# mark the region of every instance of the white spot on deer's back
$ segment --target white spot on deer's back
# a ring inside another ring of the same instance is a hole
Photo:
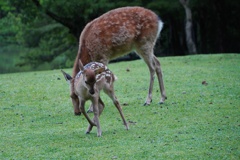
[[[96,75],[96,80],[98,81],[102,76],[103,75],[100,74]]]
[[[115,45],[122,45],[127,43],[128,41],[129,40],[134,38],[135,36],[133,32],[129,32],[132,30],[129,30],[126,26],[128,25],[126,24],[124,25],[119,27],[119,29],[116,33],[112,33],[112,43]]]

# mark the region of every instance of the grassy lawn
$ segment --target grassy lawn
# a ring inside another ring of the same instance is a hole
[[[71,102],[69,96],[69,88],[59,70],[5,74],[0,75],[0,159],[126,159],[240,159],[240,54],[219,54],[217,55],[200,55],[192,56],[159,58],[163,69],[165,86],[168,98],[164,104],[159,105],[160,95],[157,80],[154,84],[153,101],[150,106],[143,106],[147,94],[149,79],[149,73],[145,63],[141,60],[111,64],[108,67],[119,77],[115,84],[116,95],[123,107],[123,111],[131,129],[127,132],[123,125],[119,114],[109,98],[102,93],[103,100],[106,106],[100,119],[101,126],[103,133],[99,139],[96,135],[96,126],[89,135],[84,134],[88,124],[83,116],[74,116]],[[71,73],[71,69],[64,70]],[[207,83],[202,84],[203,80]],[[126,71],[127,67],[130,71]]]

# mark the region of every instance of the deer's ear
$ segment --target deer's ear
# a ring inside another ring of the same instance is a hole
[[[94,69],[94,73],[97,74],[95,75],[100,74],[105,71],[105,68],[99,68],[95,70]]]
[[[79,60],[79,69],[83,71],[84,69],[83,65],[80,59]]]
[[[66,81],[68,81],[68,82],[72,80],[73,78],[68,74],[62,70],[61,71]]]

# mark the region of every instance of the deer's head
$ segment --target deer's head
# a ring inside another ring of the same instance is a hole
[[[106,69],[104,68],[95,68],[97,69],[92,68],[88,69],[90,68],[85,69],[83,66],[82,62],[79,59],[79,67],[81,74],[82,72],[83,80],[84,82],[86,87],[87,87],[90,94],[93,95],[95,93],[95,89],[94,88],[97,80],[96,79],[96,75],[101,73]]]
[[[95,89],[94,89],[97,79],[96,81],[96,76],[97,74],[101,74],[105,69],[105,68],[87,68],[85,69],[81,61],[79,59],[79,66],[80,72],[73,78],[68,74],[62,70],[61,70],[67,82],[72,86],[74,86],[73,82],[74,83],[76,83],[78,81],[82,81],[81,83],[86,87],[91,95],[93,95],[95,93]]]
[[[78,73],[75,77],[72,77],[68,74],[62,70],[61,70],[67,82],[69,83],[70,87],[70,96],[71,96],[74,108],[74,111],[75,115],[80,115],[81,113],[79,109],[79,101],[78,96],[79,96],[84,99],[87,93],[91,95],[94,95],[96,92],[97,85],[101,85],[100,83],[96,83],[101,79],[101,77],[105,75],[101,75],[97,76],[97,74],[100,74],[105,71],[105,66],[98,63],[93,62],[88,64],[84,67],[80,60],[79,61],[79,67],[80,71]]]

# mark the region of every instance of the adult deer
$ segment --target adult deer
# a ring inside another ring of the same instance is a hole
[[[79,104],[79,108],[80,110],[88,121],[89,123],[88,129],[87,129],[86,133],[90,133],[90,130],[91,132],[93,126],[97,126],[97,136],[101,136],[102,133],[99,121],[99,117],[101,114],[103,110],[105,105],[104,104],[100,97],[100,91],[103,90],[112,100],[114,104],[118,110],[120,114],[124,124],[127,130],[129,129],[128,125],[125,119],[119,102],[116,97],[114,93],[114,88],[113,84],[116,78],[115,77],[113,73],[104,65],[102,63],[94,62],[89,63],[83,67],[83,66],[80,60],[79,61],[79,66],[80,70],[77,75],[73,78],[69,75],[63,71],[62,72],[66,80],[72,85],[74,84],[74,88],[72,91],[77,97],[78,95]],[[87,100],[91,100],[93,108],[94,116],[93,121],[91,120],[85,110],[85,103]]]
[[[79,49],[74,64],[72,77],[73,76],[74,78],[79,71],[79,65],[78,61],[81,60],[84,65],[92,61],[100,62],[107,65],[110,60],[134,51],[144,60],[148,67],[150,72],[150,83],[147,97],[144,105],[149,105],[152,100],[152,94],[154,78],[155,72],[158,78],[159,86],[161,93],[160,103],[163,103],[167,97],[165,92],[164,85],[160,63],[154,54],[154,48],[156,41],[159,36],[163,26],[163,23],[156,14],[149,10],[141,7],[124,7],[116,9],[110,11],[97,18],[86,25],[81,34],[79,42]],[[80,112],[78,107],[79,102],[77,96],[71,91],[72,104],[73,102],[75,115],[78,115]],[[74,88],[74,85],[71,87]]]

